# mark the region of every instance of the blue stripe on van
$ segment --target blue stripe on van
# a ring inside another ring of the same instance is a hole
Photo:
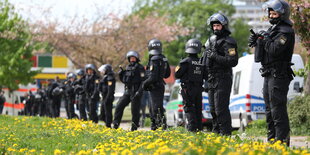
[[[203,96],[203,99],[208,99],[208,97],[207,96]]]
[[[263,103],[251,103],[251,112],[265,112],[265,104]],[[245,110],[245,103],[238,103],[240,104],[236,104],[234,105],[229,107],[230,111],[239,111],[241,109]]]
[[[233,98],[230,100],[230,104],[236,101],[241,99],[245,99],[246,98],[245,94],[244,96],[241,96]],[[264,101],[265,100],[261,97],[256,96],[252,95],[250,95],[251,99],[255,99]]]

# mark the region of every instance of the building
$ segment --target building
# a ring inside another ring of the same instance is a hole
[[[260,31],[261,30],[267,30],[270,26],[269,22],[267,20],[263,20],[267,18],[267,14],[265,10],[263,10],[262,6],[264,2],[262,2],[258,0],[234,0],[233,3],[234,7],[235,5],[236,12],[233,16],[232,18],[234,19],[239,18],[243,18],[251,27],[256,32]]]

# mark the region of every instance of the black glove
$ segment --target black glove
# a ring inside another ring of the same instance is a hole
[[[257,34],[260,39],[264,39],[269,38],[269,33],[263,30],[259,31],[261,32],[257,32],[259,33]]]
[[[248,46],[251,47],[255,47],[256,46],[256,42],[258,38],[258,35],[254,34],[251,34],[248,40]]]
[[[216,58],[218,56],[217,53],[211,50],[210,50],[208,51],[207,52],[207,58],[211,59],[212,60]]]

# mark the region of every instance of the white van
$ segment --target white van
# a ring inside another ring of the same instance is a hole
[[[261,64],[254,62],[254,54],[250,54],[240,58],[237,66],[233,68],[233,84],[230,99],[230,104],[229,106],[231,114],[232,120],[232,128],[242,128],[246,126],[250,121],[265,118],[265,106],[262,92],[263,84],[264,80],[259,71]],[[300,87],[303,86],[303,77],[296,77],[291,81],[289,88],[288,97],[289,100],[300,93]],[[293,54],[292,61],[294,64],[291,68],[295,71],[305,68],[301,56],[297,54]]]

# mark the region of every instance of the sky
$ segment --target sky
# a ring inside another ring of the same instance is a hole
[[[43,19],[43,15],[46,10],[49,10],[50,20],[57,19],[61,21],[65,23],[66,19],[74,16],[83,17],[87,17],[89,20],[99,14],[108,14],[112,12],[118,15],[122,15],[125,14],[130,13],[132,5],[133,6],[135,0],[9,0],[10,3],[14,5],[16,11],[24,18],[32,22],[38,20]],[[100,12],[95,8],[99,8]]]

